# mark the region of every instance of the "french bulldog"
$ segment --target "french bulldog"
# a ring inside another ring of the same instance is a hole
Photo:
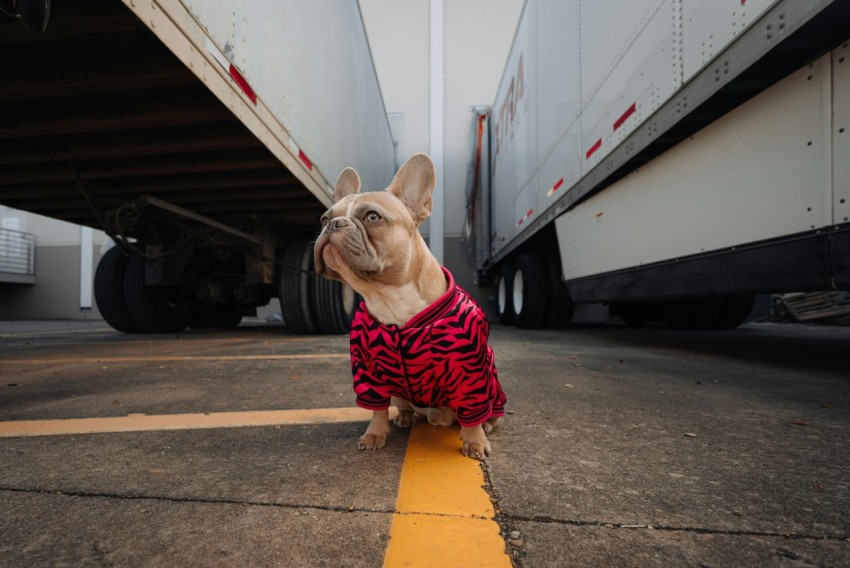
[[[315,269],[321,276],[345,282],[364,297],[351,326],[351,359],[357,405],[374,412],[365,432],[359,439],[357,448],[374,450],[384,447],[390,430],[388,410],[391,402],[399,408],[395,423],[400,428],[411,428],[417,415],[426,417],[431,424],[447,426],[459,421],[463,455],[484,460],[492,451],[486,435],[502,420],[506,398],[499,383],[493,353],[488,344],[489,327],[483,312],[431,253],[417,227],[431,214],[433,192],[436,178],[434,164],[426,154],[416,154],[403,165],[385,191],[360,193],[361,181],[354,169],[346,168],[338,178],[333,195],[335,203],[321,218],[322,229],[314,248]]]

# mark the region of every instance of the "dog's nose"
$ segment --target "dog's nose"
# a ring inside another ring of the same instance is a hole
[[[334,231],[342,228],[348,224],[348,219],[344,217],[338,217],[331,220],[328,225],[328,231]]]

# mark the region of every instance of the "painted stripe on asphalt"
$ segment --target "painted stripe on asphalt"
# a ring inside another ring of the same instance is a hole
[[[53,331],[34,331],[30,332],[26,331],[0,332],[0,339],[17,338],[31,338],[67,335],[74,334],[97,333],[113,333],[116,331],[111,328],[86,328],[82,329],[57,330]]]
[[[134,356],[59,358],[21,359],[0,359],[0,363],[7,364],[24,364],[28,365],[35,364],[41,365],[52,364],[80,364],[103,363],[150,362],[216,361],[223,361],[232,360],[236,361],[257,360],[293,360],[316,359],[331,359],[350,360],[350,354],[334,353],[325,354],[249,355],[186,356]]]
[[[245,427],[285,425],[322,424],[368,421],[372,412],[357,408],[327,408],[325,409],[307,409],[183,414],[159,415],[132,414],[127,416],[111,417],[34,420],[0,422],[0,438],[129,432]],[[391,412],[391,418],[396,413]]]
[[[390,538],[384,561],[385,568],[405,566],[418,567],[426,566],[511,567],[489,495],[484,489],[483,473],[478,461],[463,456],[457,428],[434,427],[420,420],[411,431],[400,479],[398,500],[390,531]]]
[[[477,461],[463,456],[457,428],[434,427],[421,420],[411,431],[399,483],[399,492],[384,563],[386,568],[430,566],[511,567],[489,495],[485,491],[482,469]],[[368,421],[372,413],[361,408],[308,409],[156,415],[132,414],[128,416],[14,421],[0,422],[0,438],[198,429],[342,423]],[[390,419],[395,418],[396,410],[394,406],[390,410]]]

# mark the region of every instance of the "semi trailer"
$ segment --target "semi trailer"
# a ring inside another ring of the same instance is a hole
[[[528,328],[567,325],[577,304],[602,303],[629,325],[653,322],[691,328],[733,328],[745,321],[757,293],[850,290],[850,2],[821,0],[530,0],[526,1],[493,107],[479,109],[466,231],[468,251],[480,283],[493,282],[500,321]]]
[[[319,216],[332,202],[332,182],[345,166],[355,166],[367,187],[385,187],[395,171],[395,148],[357,1],[197,0],[4,0],[0,8],[0,204],[103,230],[119,245],[102,256],[94,280],[95,295],[101,314],[112,327],[129,333],[170,332],[193,327],[228,327],[277,296],[287,325],[296,332],[345,333],[356,306],[354,292],[336,282],[314,277],[310,265]]]

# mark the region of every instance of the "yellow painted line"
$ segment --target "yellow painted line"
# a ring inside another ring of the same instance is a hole
[[[390,538],[384,561],[384,568],[461,566],[468,567],[512,567],[511,561],[505,550],[505,546],[489,495],[484,489],[483,473],[478,461],[463,456],[457,428],[435,427],[421,421],[412,428],[402,469],[397,503],[390,531]]]
[[[53,358],[29,359],[6,359],[0,358],[0,363],[7,364],[79,364],[104,363],[154,362],[219,361],[286,360],[321,359],[332,359],[349,360],[351,356],[347,353],[322,353],[324,354],[250,355],[168,356],[125,356],[103,357]]]
[[[203,413],[162,415],[133,414],[119,417],[106,417],[15,421],[0,422],[0,438],[105,433],[132,432],[265,426],[280,425],[324,424],[368,421],[371,416],[371,412],[358,408],[328,408],[322,409],[271,410],[267,411]]]
[[[24,331],[6,332],[0,333],[0,339],[7,338],[29,338],[46,337],[60,335],[91,333],[110,333],[116,331],[111,328],[78,328],[74,329],[49,331],[42,331],[38,332],[34,331]]]

